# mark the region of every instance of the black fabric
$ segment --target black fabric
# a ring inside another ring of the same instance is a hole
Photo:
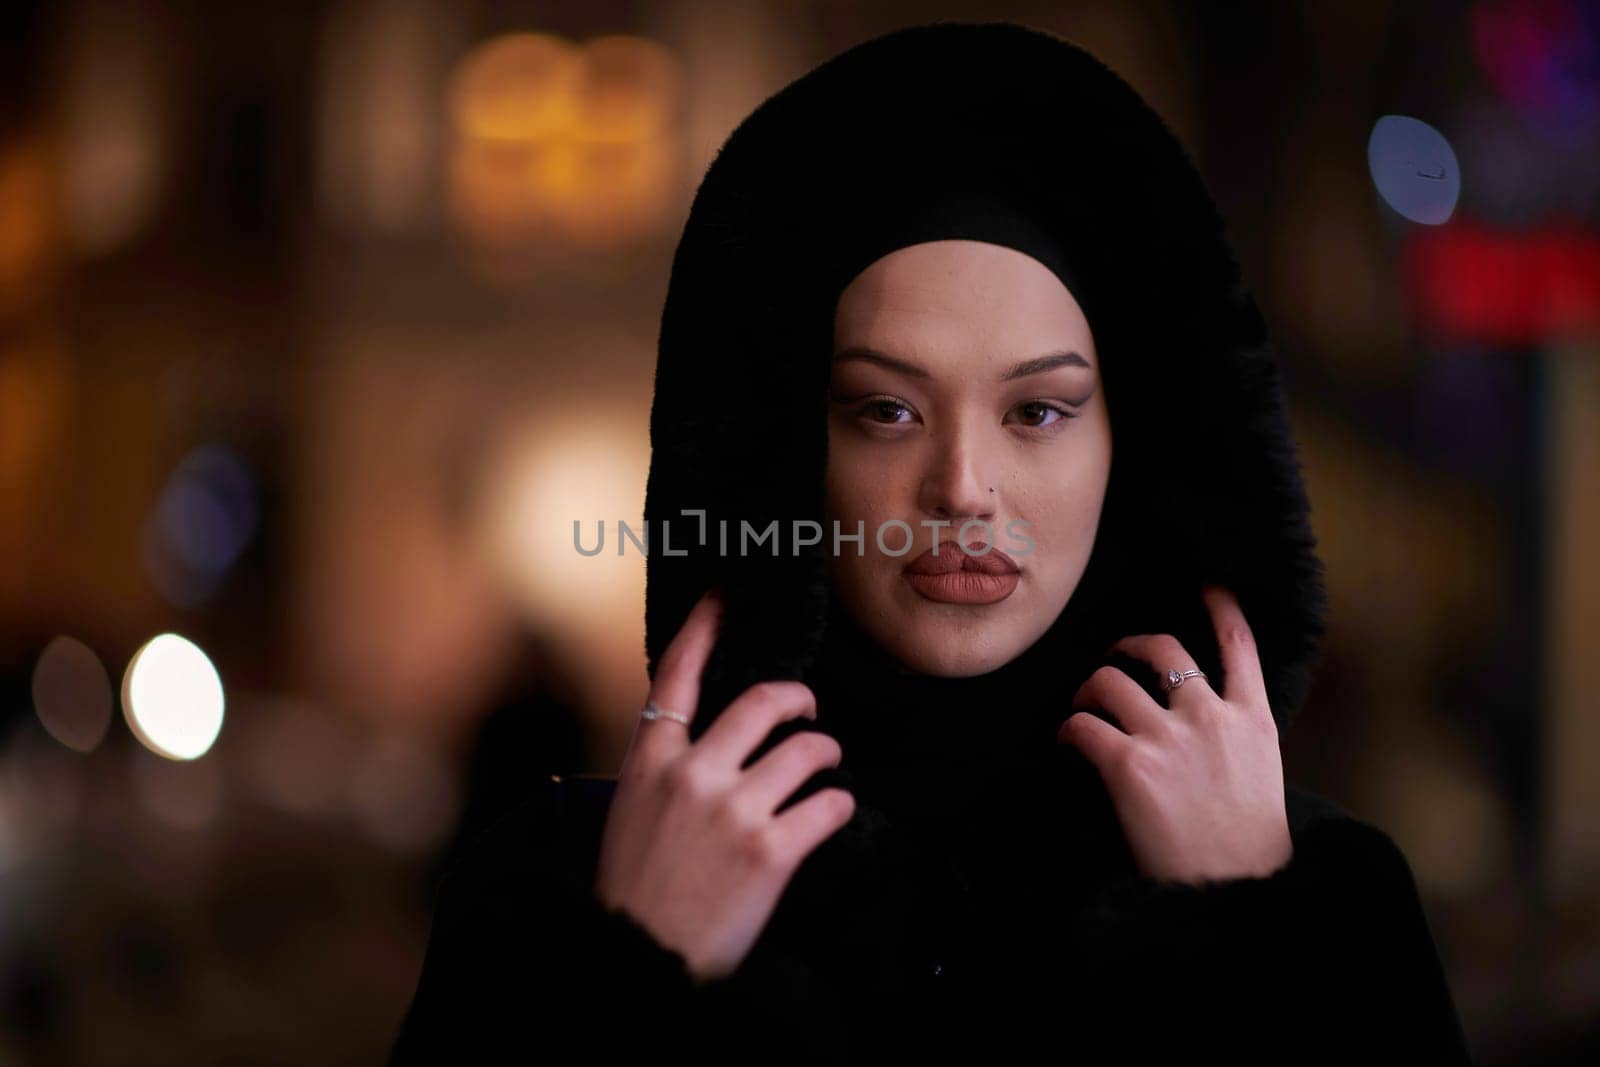
[[[1037,204],[1017,190],[998,187],[982,173],[937,172],[920,176],[916,186],[885,189],[876,186],[853,190],[851,201],[840,206],[840,219],[830,227],[830,242],[816,268],[819,274],[818,288],[825,298],[835,298],[864,269],[889,252],[923,242],[954,239],[983,241],[1020,250],[1049,268],[1082,305],[1091,324],[1095,319],[1092,291],[1085,283],[1087,275],[1081,263],[1077,265]]]
[[[394,1048],[394,1063],[672,1056],[703,1063],[988,1062],[1011,1053],[1093,1064],[1193,1055],[1240,1062],[1469,1061],[1464,1035],[1407,860],[1390,838],[1328,798],[1285,784],[1294,858],[1271,876],[1186,885],[1140,875],[1096,768],[1055,736],[1077,688],[1103,662],[1122,666],[1164,704],[1149,667],[1104,655],[1119,636],[1174,633],[1220,690],[1226,683],[1199,590],[1204,579],[1231,587],[1253,625],[1274,719],[1284,731],[1303,701],[1322,638],[1326,594],[1271,344],[1209,198],[1176,137],[1124,82],[1088,53],[1055,36],[1006,23],[939,23],[893,32],[843,52],[771,97],[734,131],[702,180],[673,265],[660,336],[645,517],[654,536],[671,520],[673,553],[651,552],[647,569],[646,652],[651,673],[691,605],[714,582],[727,604],[690,736],[697,739],[734,696],[764,678],[803,679],[818,693],[818,720],[784,723],[764,749],[805,728],[837,736],[845,757],[795,794],[840,784],[857,796],[856,815],[802,863],[749,956],[731,976],[696,985],[678,955],[592,893],[595,860],[614,782],[603,776],[561,777],[479,837],[444,878],[421,976]],[[1100,530],[1085,575],[1054,626],[1025,653],[986,676],[947,680],[910,673],[871,642],[829,594],[824,551],[793,536],[793,519],[822,522],[827,366],[833,305],[841,285],[885,250],[954,224],[1041,257],[1082,302],[1095,335],[1113,425],[1114,461]],[[779,519],[777,550],[722,553],[720,531],[760,530]],[[938,190],[880,217],[872,213],[921,183]]]

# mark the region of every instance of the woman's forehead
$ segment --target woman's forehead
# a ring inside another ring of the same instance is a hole
[[[1056,288],[1014,293],[1003,299],[960,299],[959,293],[928,293],[914,285],[892,285],[863,291],[840,303],[834,325],[834,345],[835,365],[870,365],[915,379],[962,368],[992,376],[1021,376],[1015,365],[1069,352],[1078,356],[1073,360],[1057,360],[1049,366],[1034,366],[1033,371],[1073,368],[1090,374],[1096,362],[1093,334],[1076,300],[1057,282]]]
[[[969,238],[949,238],[917,242],[896,248],[878,257],[861,269],[842,290],[841,299],[852,292],[888,288],[921,288],[933,293],[947,289],[998,288],[1001,281],[1008,287],[1022,281],[1047,289],[1051,284],[1067,292],[1067,287],[1049,266],[1027,250],[1004,244]]]
[[[1059,303],[1078,305],[1073,293],[1049,267],[1022,250],[981,241],[956,239],[920,243],[895,249],[869,264],[842,289],[836,304],[836,316],[874,309],[932,312],[970,312],[976,308]]]

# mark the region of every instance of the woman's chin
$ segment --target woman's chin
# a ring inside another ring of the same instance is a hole
[[[930,676],[955,678],[982,675],[998,669],[1019,655],[1038,638],[1051,620],[1035,617],[1026,584],[1017,594],[989,604],[945,603],[925,597],[896,573],[886,586],[858,582],[853,588],[864,595],[848,602],[851,611],[876,644],[892,655],[905,669]]]
[[[921,620],[896,629],[885,644],[904,666],[919,673],[937,677],[969,677],[988,673],[1008,663],[1020,649],[1014,649],[998,624],[959,626],[948,621]]]

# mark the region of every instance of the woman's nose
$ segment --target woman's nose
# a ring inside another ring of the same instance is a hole
[[[997,497],[993,489],[994,479],[984,473],[981,457],[970,441],[952,439],[938,445],[930,459],[930,465],[922,481],[919,503],[923,510],[936,518],[960,521],[971,518],[990,519],[995,513]]]

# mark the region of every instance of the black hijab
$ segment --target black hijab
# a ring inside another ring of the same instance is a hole
[[[669,523],[671,551],[652,550],[647,561],[646,649],[650,672],[700,593],[719,584],[727,598],[722,635],[705,672],[691,737],[698,737],[733,698],[760,679],[802,679],[819,692],[815,726],[840,738],[845,762],[811,784],[847,784],[860,801],[851,830],[971,813],[1015,784],[1051,774],[1103,801],[1086,761],[1054,741],[1073,695],[1121,635],[1174,633],[1220,691],[1225,680],[1199,587],[1209,579],[1233,589],[1255,632],[1273,712],[1282,730],[1302,702],[1323,633],[1325,593],[1273,350],[1211,200],[1179,140],[1127,84],[1089,53],[1058,37],[1014,24],[944,22],[898,30],[840,53],[769,98],[732,132],[701,182],[674,259],[659,340],[645,518],[653,538]],[[1083,305],[1095,337],[1112,425],[1113,463],[1098,536],[1083,579],[1054,625],[1028,651],[983,677],[952,679],[914,675],[890,660],[837,605],[826,572],[830,537],[808,544],[794,523],[824,524],[829,359],[837,295],[854,274],[891,249],[942,236],[970,236],[1020,248],[1052,268]],[[1120,662],[1159,700],[1153,670]],[[775,521],[776,539],[753,541]]]

